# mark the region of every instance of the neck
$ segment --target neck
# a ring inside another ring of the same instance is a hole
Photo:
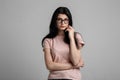
[[[58,34],[60,36],[64,36],[64,34],[65,36],[64,31],[59,31]]]

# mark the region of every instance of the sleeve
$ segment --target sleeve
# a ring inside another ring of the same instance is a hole
[[[79,48],[83,47],[85,44],[85,43],[80,33],[77,32],[76,35],[76,39],[78,47]]]
[[[44,38],[43,45],[43,49],[46,48],[50,48],[50,40],[46,38],[45,40]]]

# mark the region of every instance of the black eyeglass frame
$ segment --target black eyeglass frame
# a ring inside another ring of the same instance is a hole
[[[67,19],[67,18],[63,20],[64,19],[58,18],[57,17],[57,22],[60,23],[65,22],[63,23],[68,24],[69,23],[69,19]]]

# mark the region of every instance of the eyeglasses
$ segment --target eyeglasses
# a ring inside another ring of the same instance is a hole
[[[64,19],[58,18],[57,21],[58,23],[62,23],[64,21],[65,24],[68,24],[69,23],[69,19],[67,19],[67,18],[63,20]]]

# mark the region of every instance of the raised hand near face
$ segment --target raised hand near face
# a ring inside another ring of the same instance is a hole
[[[65,31],[66,33],[68,30],[68,35],[70,39],[73,39],[74,37],[74,28],[72,26],[68,26]]]

